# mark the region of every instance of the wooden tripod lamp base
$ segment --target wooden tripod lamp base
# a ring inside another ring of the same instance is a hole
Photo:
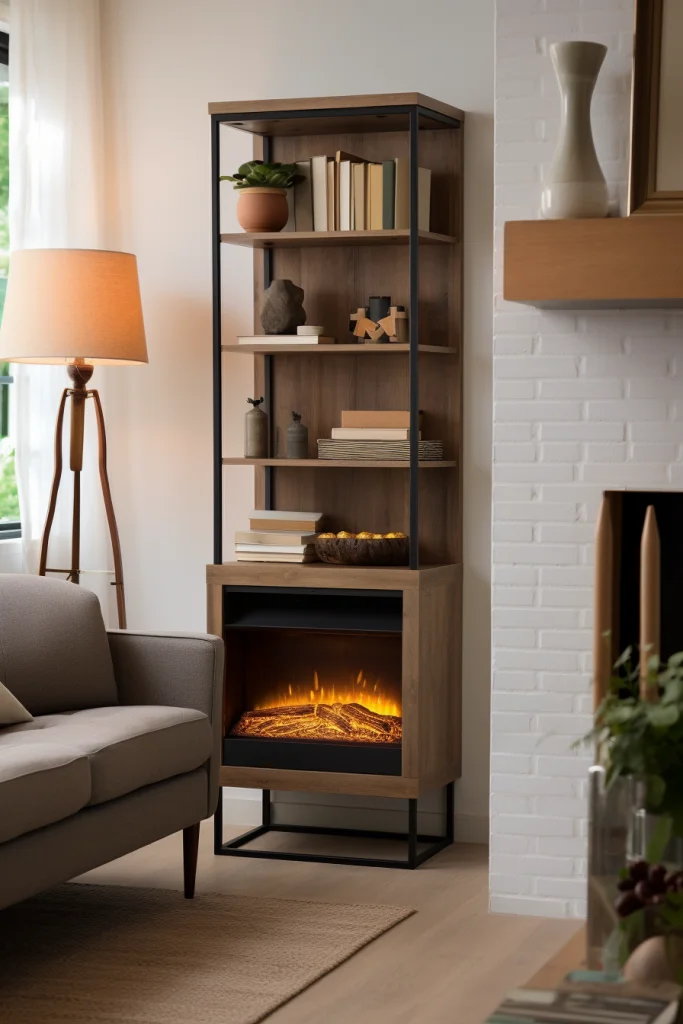
[[[51,489],[47,515],[41,543],[39,567],[39,575],[50,573],[66,574],[68,580],[78,584],[83,571],[80,566],[80,529],[81,507],[80,478],[83,466],[83,457],[86,399],[93,398],[98,432],[98,456],[100,480],[112,548],[119,628],[126,629],[126,616],[122,561],[120,544],[107,470],[107,457],[106,434],[102,407],[98,391],[86,388],[95,368],[83,360],[76,360],[66,368],[74,387],[63,390],[58,412],[55,436],[55,469]],[[71,400],[70,469],[73,474],[73,500],[70,568],[47,568],[49,541],[55,514],[63,467],[63,426],[66,401]]]
[[[26,249],[13,252],[0,333],[0,361],[66,365],[71,385],[63,391],[57,417],[55,441],[55,467],[40,553],[39,574],[60,573],[78,585],[84,571],[81,567],[81,486],[86,402],[93,399],[98,431],[99,473],[112,548],[119,628],[126,628],[126,616],[121,551],[107,471],[107,449],[103,412],[98,392],[88,388],[95,364],[119,365],[148,363],[148,359],[136,258],[133,254],[95,249]],[[73,500],[70,566],[61,569],[47,566],[49,542],[53,526],[63,467],[62,449],[64,416],[67,400],[70,404],[70,469],[73,474]]]

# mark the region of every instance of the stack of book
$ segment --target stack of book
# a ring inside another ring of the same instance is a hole
[[[301,231],[389,230],[409,228],[409,163],[407,158],[398,158],[372,163],[342,151],[337,151],[334,157],[315,156],[308,160],[297,162],[297,171],[305,179],[290,192],[290,216],[287,229]],[[431,170],[418,167],[418,230],[430,231],[430,215]]]
[[[341,414],[341,426],[332,429],[330,439],[317,439],[319,459],[352,460],[410,460],[410,412],[402,410],[385,411],[373,410],[343,410]],[[418,456],[420,460],[437,461],[443,459],[443,442],[422,440],[420,430],[418,442]]]
[[[315,539],[323,513],[255,510],[250,513],[249,523],[250,529],[246,531],[237,531],[234,536],[236,560],[240,562],[268,562],[305,563],[316,561],[315,548]]]

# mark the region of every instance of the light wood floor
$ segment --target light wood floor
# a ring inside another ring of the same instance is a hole
[[[418,912],[379,939],[268,1018],[270,1024],[452,1024],[480,1024],[508,990],[525,981],[576,932],[579,923],[487,914],[487,851],[483,846],[455,845],[416,871],[251,860],[212,856],[212,823],[203,824],[197,890],[308,900],[389,904],[414,907]],[[176,835],[85,875],[80,880],[89,882],[175,888],[182,888],[181,836]],[[289,835],[284,842],[298,841]]]

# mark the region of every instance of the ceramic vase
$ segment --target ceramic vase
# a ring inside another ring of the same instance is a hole
[[[607,185],[596,154],[590,118],[591,100],[598,75],[607,51],[603,44],[575,41],[552,44],[550,51],[561,94],[561,119],[560,134],[554,158],[545,180],[542,196],[541,210],[543,217],[548,219],[605,217],[608,213],[609,201]]]
[[[245,416],[245,458],[268,458],[269,452],[268,415],[259,408],[264,399],[246,399],[253,407]]]
[[[286,437],[286,457],[289,459],[306,459],[308,456],[308,428],[301,423],[301,415],[293,411],[292,416],[292,421],[287,428]]]

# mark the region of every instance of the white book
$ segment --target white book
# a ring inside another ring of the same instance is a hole
[[[337,339],[320,335],[272,335],[250,336],[241,336],[237,338],[238,345],[253,345],[257,344],[268,345],[290,345],[294,344],[309,345],[335,344]]]
[[[288,554],[280,553],[270,554],[268,549],[264,549],[257,552],[236,552],[236,561],[265,562],[301,563],[317,561],[315,555],[307,553]]]
[[[408,428],[385,428],[373,427],[363,428],[341,427],[336,427],[331,429],[331,438],[335,440],[409,440],[410,432]]]
[[[342,160],[339,164],[339,230],[351,230],[351,196],[352,162],[349,160]]]
[[[282,545],[271,545],[240,543],[235,543],[235,552],[243,552],[264,553],[264,547],[267,547],[267,553],[294,554],[312,553],[314,549],[313,545],[309,544],[303,545],[290,544]]]
[[[285,511],[275,510],[252,510],[249,514],[249,518],[260,519],[293,520],[291,521],[306,520],[318,520],[324,516],[322,512]]]
[[[313,156],[311,160],[311,174],[313,217],[313,231],[328,231],[328,197],[327,193],[328,183],[327,156]]]

